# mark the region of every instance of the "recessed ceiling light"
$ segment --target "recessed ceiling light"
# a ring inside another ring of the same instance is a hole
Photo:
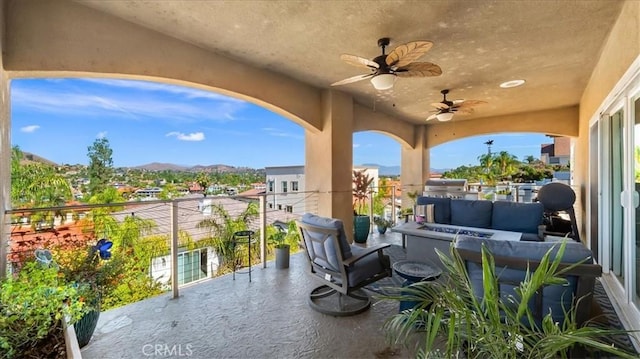
[[[504,82],[499,85],[502,88],[512,88],[520,86],[524,84],[525,82],[525,80],[520,79],[518,80],[513,80]]]

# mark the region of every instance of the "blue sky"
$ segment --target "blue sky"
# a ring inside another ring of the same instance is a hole
[[[87,149],[97,138],[105,137],[110,141],[115,166],[135,166],[155,162],[172,163],[182,165],[201,165],[222,164],[260,168],[268,166],[304,165],[304,131],[300,126],[287,119],[251,103],[214,93],[190,88],[149,82],[108,79],[18,79],[11,82],[12,145],[18,145],[23,151],[30,152],[61,164],[88,164]],[[504,134],[472,137],[437,146],[431,150],[431,168],[454,168],[461,165],[477,164],[478,155],[485,154],[488,148],[484,144],[489,138],[494,140],[492,151],[507,151],[521,159],[528,155],[540,156],[540,144],[553,142],[549,137],[537,134]],[[354,133],[354,164],[373,163],[386,166],[400,165],[400,144],[390,137],[374,132]]]

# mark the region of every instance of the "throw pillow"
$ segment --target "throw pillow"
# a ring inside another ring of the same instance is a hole
[[[415,205],[415,221],[418,223],[435,223],[435,204],[428,204],[426,205]]]
[[[435,223],[435,216],[434,212],[435,206],[434,204],[429,204],[425,206],[425,222],[428,223]]]

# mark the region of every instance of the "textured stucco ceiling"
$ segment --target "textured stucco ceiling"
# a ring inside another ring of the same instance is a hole
[[[444,73],[438,77],[416,78],[399,78],[392,90],[377,92],[367,80],[342,86],[340,90],[350,93],[362,104],[422,124],[432,109],[429,103],[441,101],[440,89],[451,88],[450,99],[471,99],[488,101],[485,105],[478,106],[472,115],[456,115],[456,121],[577,105],[605,40],[622,7],[622,2],[617,0],[553,0],[533,1],[529,0],[397,1],[278,1],[183,1],[93,0],[80,3],[248,64],[278,72],[320,88],[329,88],[332,82],[367,72],[344,63],[338,57],[345,53],[371,58],[380,54],[376,39],[383,37],[391,37],[391,49],[400,44],[415,40],[429,40],[435,44],[420,60],[438,64]],[[503,89],[498,86],[502,81],[521,79],[528,81],[524,86],[512,89]]]

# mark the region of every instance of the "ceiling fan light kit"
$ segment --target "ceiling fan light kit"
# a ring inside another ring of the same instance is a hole
[[[437,114],[436,117],[438,121],[443,122],[449,121],[453,118],[454,114],[455,113],[449,112],[444,112]]]
[[[382,50],[382,54],[371,60],[359,56],[347,54],[341,54],[340,59],[350,65],[367,69],[372,72],[362,75],[357,75],[331,84],[331,86],[343,85],[360,81],[365,79],[369,79],[376,90],[386,90],[392,88],[398,76],[399,77],[423,77],[438,76],[442,74],[442,70],[438,65],[428,62],[415,62],[422,56],[433,46],[433,43],[428,41],[415,41],[403,44],[398,46],[388,54],[384,53],[386,48],[390,42],[390,38],[382,38],[378,40],[378,45]]]
[[[395,75],[389,73],[385,74],[382,74],[372,77],[370,81],[375,89],[378,90],[385,90],[389,89],[393,87],[396,80],[396,75]]]
[[[433,114],[426,119],[426,121],[436,119],[441,122],[444,122],[452,120],[456,112],[469,114],[473,112],[473,106],[487,103],[485,101],[475,100],[468,100],[460,99],[451,101],[447,99],[448,89],[445,89],[440,91],[443,96],[443,101],[431,104],[435,109]]]

